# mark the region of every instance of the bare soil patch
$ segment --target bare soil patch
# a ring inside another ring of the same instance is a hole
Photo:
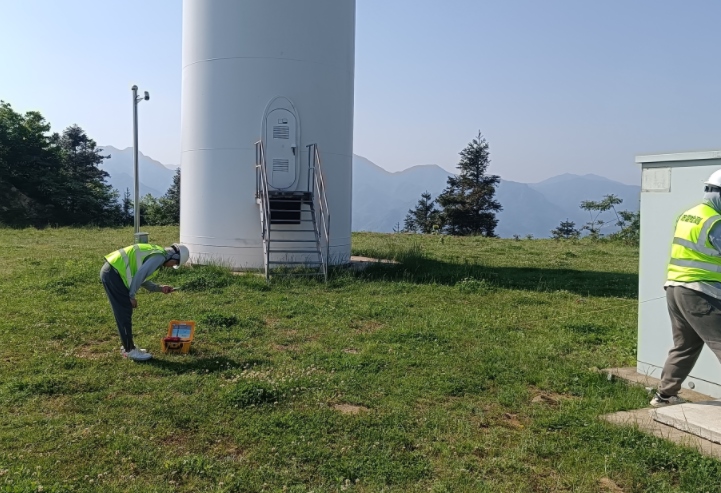
[[[367,407],[348,404],[336,404],[332,407],[343,414],[347,414],[354,415],[358,414],[361,412],[368,411]]]
[[[604,477],[599,480],[599,486],[601,491],[605,493],[624,493],[624,490],[617,485],[614,481],[606,477]]]

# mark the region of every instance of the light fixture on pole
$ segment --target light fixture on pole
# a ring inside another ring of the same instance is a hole
[[[137,104],[143,100],[149,100],[149,94],[146,90],[143,97],[138,97],[138,87],[134,84],[131,89],[133,93],[133,150],[134,172],[134,239],[135,243],[148,243],[148,234],[139,231],[140,225],[139,202],[140,204],[139,189],[138,158],[138,127]]]

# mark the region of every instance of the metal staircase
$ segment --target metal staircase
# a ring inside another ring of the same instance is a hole
[[[264,267],[266,279],[270,278],[271,274],[323,276],[326,282],[328,277],[330,216],[328,206],[325,181],[317,144],[308,145],[308,163],[307,188],[303,191],[281,191],[269,188],[263,143],[259,141],[255,143],[256,153],[256,198],[260,211],[261,232],[263,243]]]

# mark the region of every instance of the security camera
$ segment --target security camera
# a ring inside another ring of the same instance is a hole
[[[144,98],[147,102],[150,98],[149,94],[146,90],[144,93]]]

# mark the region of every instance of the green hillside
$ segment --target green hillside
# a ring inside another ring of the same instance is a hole
[[[354,234],[353,254],[396,259],[400,264],[376,266],[362,272],[336,271],[328,284],[306,279],[265,280],[257,275],[236,275],[217,267],[196,267],[161,273],[161,281],[184,289],[170,295],[140,293],[135,318],[136,343],[154,353],[153,361],[141,365],[121,358],[113,316],[98,277],[103,255],[129,242],[132,229],[1,230],[0,244],[0,492],[60,491],[147,492],[151,491],[304,492],[531,492],[570,491],[677,492],[719,491],[720,463],[630,428],[616,428],[597,419],[600,414],[647,406],[647,391],[605,378],[599,368],[635,365],[637,269],[638,249],[610,243]],[[199,324],[191,355],[161,355],[159,346],[170,319],[193,319]],[[150,239],[162,244],[177,240],[178,228],[155,228]]]

